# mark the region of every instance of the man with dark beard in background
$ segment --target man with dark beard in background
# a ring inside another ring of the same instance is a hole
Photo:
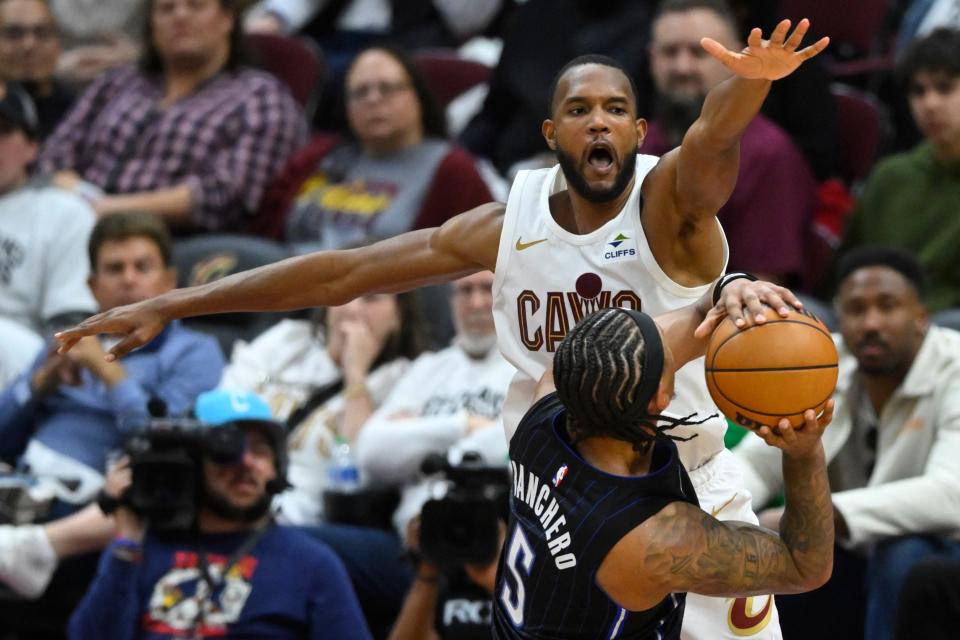
[[[735,189],[718,215],[730,245],[730,270],[751,272],[766,280],[790,286],[796,285],[805,263],[803,243],[813,210],[816,185],[811,171],[798,148],[782,129],[759,113],[746,129],[741,140],[740,168]],[[701,48],[700,37],[711,37],[734,51],[744,47],[735,18],[725,0],[667,0],[661,6],[652,24],[650,48],[651,72],[657,93],[654,115],[641,151],[659,156],[678,146],[687,130],[698,119],[707,92],[731,76],[729,69]]]

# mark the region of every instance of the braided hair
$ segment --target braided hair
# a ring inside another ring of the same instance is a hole
[[[587,316],[563,339],[554,356],[554,379],[557,395],[567,411],[568,427],[576,439],[602,435],[629,442],[639,451],[646,451],[655,439],[686,440],[691,439],[665,434],[667,430],[683,424],[700,424],[703,420],[691,422],[691,416],[680,418],[649,414],[647,407],[658,388],[663,364],[663,346],[658,332],[649,316],[632,310],[606,308]],[[656,379],[644,379],[644,373]]]

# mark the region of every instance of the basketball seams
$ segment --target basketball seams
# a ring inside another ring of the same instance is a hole
[[[751,414],[758,416],[766,416],[778,418],[786,417],[788,419],[795,414],[768,413],[751,408],[734,401],[725,393],[711,376],[711,385],[716,392],[727,402],[734,407],[741,409]],[[824,399],[816,403],[811,407],[806,407],[804,410],[811,408],[821,408],[825,402],[832,397],[834,392],[831,390]]]
[[[745,334],[753,329],[774,324],[798,324],[813,329],[826,337],[831,345],[834,345],[833,338],[829,331],[826,331],[816,324],[812,324],[801,320],[785,319],[777,319],[772,322],[765,323],[762,325],[753,325],[745,329],[737,329],[724,338],[716,348],[712,350],[710,361],[706,364],[705,369],[709,371],[719,370],[714,365],[716,360],[723,348],[728,342],[742,334]],[[791,367],[787,369],[800,369],[807,368],[807,364],[801,367]],[[710,344],[707,347],[707,352],[711,353]],[[781,370],[780,368],[769,370]],[[750,369],[742,369],[746,372]],[[720,370],[729,370],[725,368]]]
[[[735,368],[712,368],[714,367],[705,368],[705,371],[716,373],[732,373],[743,372],[747,373],[764,372],[791,371],[798,371],[837,368],[838,364],[824,364],[820,365],[803,365],[787,367],[773,367]]]

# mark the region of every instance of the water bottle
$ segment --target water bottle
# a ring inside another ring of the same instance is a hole
[[[335,492],[348,493],[356,491],[360,484],[359,471],[355,461],[349,444],[344,437],[337,435],[335,441],[328,470],[329,484],[328,489]]]

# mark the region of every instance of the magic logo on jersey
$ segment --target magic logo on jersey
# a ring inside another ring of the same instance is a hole
[[[618,232],[604,247],[603,258],[605,262],[615,262],[636,259],[638,254],[634,240],[629,236],[622,232]]]
[[[587,272],[576,278],[572,291],[547,291],[544,299],[534,291],[526,289],[517,296],[517,315],[521,341],[525,348],[531,351],[539,351],[545,347],[547,352],[554,352],[568,332],[587,315],[602,308],[616,307],[641,310],[640,296],[630,290],[613,291],[604,289],[602,278],[597,273]]]
[[[209,574],[216,586],[211,590],[205,581],[200,579],[198,555],[192,552],[175,553],[173,566],[155,585],[149,601],[148,611],[143,620],[145,630],[177,637],[181,637],[193,630],[201,637],[221,637],[227,635],[228,625],[237,621],[252,591],[251,579],[258,563],[256,558],[247,556],[238,561],[223,575],[227,557],[211,554],[207,555]]]

